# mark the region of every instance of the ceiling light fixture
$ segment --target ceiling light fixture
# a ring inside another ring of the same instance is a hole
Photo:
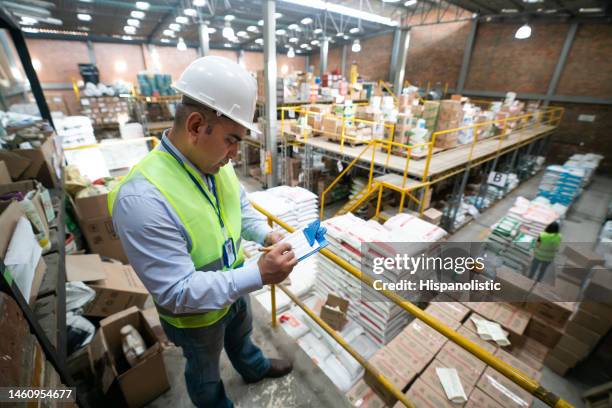
[[[345,36],[344,35],[344,33],[340,31],[338,32],[337,32],[336,36],[339,37]]]
[[[350,38],[350,36],[346,35],[345,34],[343,38],[346,40],[349,40]]]
[[[296,37],[292,37],[287,40],[291,43],[296,43],[300,40]]]
[[[225,43],[224,45],[226,48],[230,48],[233,46],[229,43]]]
[[[406,7],[410,7],[413,6],[417,4],[417,0],[409,0],[404,3],[405,8]]]
[[[275,12],[274,15],[275,19],[283,18],[282,17],[283,15],[281,13],[277,12]]]
[[[312,18],[308,17],[301,19],[301,24],[306,25],[311,24],[313,22]]]
[[[206,6],[206,0],[193,0],[193,6],[199,7],[203,7]]]
[[[222,36],[227,39],[231,39],[235,37],[234,31],[229,21],[226,21],[222,32]]]
[[[176,22],[182,24],[188,24],[189,22],[189,21],[188,17],[182,16],[177,16],[175,19]]]
[[[19,23],[22,25],[32,25],[38,23],[38,20],[34,18],[26,16],[23,16],[22,15],[21,20]]]
[[[197,10],[193,8],[185,8],[183,12],[186,16],[195,17],[197,16]]]
[[[264,20],[262,19],[258,21],[257,25],[259,26],[263,26],[264,24]]]
[[[128,35],[123,35],[121,38],[126,41],[129,41],[133,39],[133,37]]]
[[[276,29],[276,34],[282,36],[287,34],[286,30],[282,29],[278,29],[277,31]]]
[[[349,31],[351,34],[355,34],[359,32],[360,31],[359,27],[354,27],[349,30]]]
[[[142,19],[145,17],[145,13],[142,11],[137,10],[133,10],[132,12],[131,10],[130,16],[133,18]]]
[[[243,30],[236,32],[236,36],[246,38],[248,38],[248,35],[246,31],[241,31]]]
[[[255,33],[259,31],[257,27],[252,25],[250,26],[249,26],[245,29],[249,32],[251,32]]]
[[[138,1],[135,3],[135,7],[138,9],[143,10],[148,10],[150,6],[151,5],[147,2],[143,1]]]
[[[91,21],[92,19],[91,15],[89,14],[82,13],[78,13],[77,15],[77,19],[81,21]]]
[[[180,31],[181,29],[181,25],[176,23],[171,23],[170,25],[169,23],[169,28],[174,31]]]
[[[162,38],[160,41],[163,43],[169,43],[170,41],[170,39],[166,38]]]
[[[305,49],[308,47],[308,44],[302,44],[301,43],[300,48]]]
[[[351,47],[351,51],[355,53],[357,53],[361,51],[361,47],[360,42],[358,39],[355,39]]]
[[[511,8],[507,9],[508,8],[504,8],[500,11],[503,13],[509,13],[507,14],[513,13],[517,13],[518,11],[518,9]]]
[[[128,19],[127,22],[127,24],[131,26],[138,27],[140,26],[140,20],[136,19]]]
[[[136,32],[136,28],[132,26],[124,26],[124,31],[128,34],[135,34]]]
[[[515,36],[516,39],[526,39],[530,37],[531,35],[532,30],[530,26],[527,24],[525,24],[522,26],[516,31]]]
[[[324,31],[320,28],[317,28],[313,30],[314,35],[315,34],[319,34],[323,32]]]
[[[594,7],[591,8],[580,8],[579,11],[581,13],[598,13],[603,11],[604,10],[602,8]]]
[[[264,44],[264,40],[261,38],[257,38],[255,41],[255,43],[260,44],[258,45],[262,45]]]
[[[370,21],[389,26],[397,26],[399,25],[398,21],[372,13],[367,12],[351,7],[329,2],[322,0],[310,0],[306,2],[302,0],[282,0],[283,2],[288,3],[295,4],[299,6],[312,8],[320,10],[325,10],[334,13],[340,14],[358,19]]]
[[[297,24],[293,23],[294,24],[290,24],[288,27],[288,29],[292,30],[296,30],[300,28],[299,27]]]
[[[182,37],[180,37],[177,44],[177,48],[179,51],[183,51],[187,50],[187,46]]]
[[[312,45],[318,45],[320,43],[319,40],[313,40],[309,43]]]
[[[169,29],[165,29],[164,31],[163,29],[163,35],[169,36],[172,37],[176,34],[175,33],[174,31]]]
[[[234,20],[235,18],[235,16],[230,14],[226,15],[224,17],[225,22],[226,21],[230,21],[230,22]]]
[[[216,28],[212,27],[208,27],[207,31],[209,34],[213,34],[217,31]]]
[[[295,52],[293,48],[294,47],[290,47],[287,53],[287,57],[290,58],[294,58],[295,56]]]

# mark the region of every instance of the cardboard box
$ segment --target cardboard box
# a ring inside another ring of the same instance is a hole
[[[596,315],[582,309],[578,309],[570,318],[570,320],[599,334],[602,336],[606,334],[612,326],[612,320],[610,315]]]
[[[478,388],[474,388],[472,392],[468,397],[468,401],[465,406],[465,408],[505,408]]]
[[[456,406],[452,403],[444,396],[439,395],[433,388],[429,386],[426,382],[419,378],[411,386],[406,394],[415,407],[440,408],[451,408]],[[404,407],[405,404],[397,403],[394,408]]]
[[[163,350],[142,312],[137,307],[131,307],[127,309],[112,315],[100,321],[100,327],[91,344],[92,359],[97,377],[101,379],[103,392],[108,394],[113,388],[118,387],[125,400],[127,407],[141,407],[153,400],[170,388],[163,358]],[[125,324],[130,324],[138,330],[146,344],[147,348],[140,362],[131,368],[122,353],[122,339],[120,331]]]
[[[129,262],[126,256],[119,238],[114,229],[111,216],[108,211],[107,200],[107,194],[90,197],[80,198],[73,200],[73,206],[80,226],[91,252],[119,260],[125,263]]]
[[[562,362],[550,354],[546,359],[544,363],[547,367],[551,369],[552,371],[561,376],[564,376],[567,372],[572,366],[568,364]]]
[[[68,281],[83,281],[96,291],[96,296],[93,301],[85,306],[84,314],[90,316],[108,316],[134,306],[143,307],[149,294],[131,266],[118,263],[102,262],[97,254],[91,255],[67,255],[66,260],[66,272]]]
[[[340,136],[342,124],[342,120],[338,118],[331,116],[325,116],[322,121],[322,131],[326,137]]]
[[[550,348],[555,346],[561,337],[562,333],[559,328],[550,325],[550,324],[536,316],[533,315],[525,331],[525,335]]]
[[[0,195],[1,195],[13,192],[20,192],[24,193],[24,194],[36,189],[36,185],[34,181],[30,180],[21,181],[0,185]],[[32,198],[32,202],[42,222],[44,230],[47,236],[49,236],[49,227],[44,207],[40,193],[36,192]],[[35,233],[37,232],[35,227],[33,224],[33,229]]]
[[[525,408],[530,406],[533,401],[533,396],[513,382],[491,367],[487,367],[477,384],[477,388],[479,388],[496,401],[506,408],[517,407]]]
[[[427,210],[423,212],[423,219],[426,221],[431,223],[435,225],[439,225],[442,217],[442,212],[434,208],[428,208]]]
[[[349,301],[329,293],[327,299],[321,309],[320,316],[322,320],[335,330],[341,331],[344,326],[347,322],[347,313],[349,305]]]
[[[417,373],[412,368],[402,364],[398,364],[395,355],[390,353],[386,348],[382,348],[368,361],[377,369],[393,384],[398,388],[402,390],[413,380]],[[387,405],[393,405],[397,400],[394,395],[381,386],[377,380],[370,372],[366,371],[364,376],[364,380],[378,395]]]
[[[530,313],[524,310],[511,305],[507,303],[499,303],[498,307],[492,320],[496,321],[503,327],[509,331],[519,336],[523,334],[528,324],[531,317]]]
[[[367,385],[363,379],[357,382],[347,393],[347,398],[352,406],[362,408],[385,408],[386,406],[384,402],[374,391],[371,387]]]
[[[3,234],[0,234],[0,259],[4,259],[15,229],[21,217],[27,218],[20,204],[14,200],[9,202],[0,202],[0,230]],[[34,305],[46,271],[46,264],[41,256],[35,269],[30,288],[30,295],[27,300],[30,305]]]
[[[429,307],[436,308],[440,309],[440,311],[451,318],[457,322],[463,322],[469,313],[469,309],[460,303],[461,302],[453,301],[449,296],[438,296],[430,303]]]
[[[435,358],[419,376],[419,379],[423,380],[429,386],[442,397],[447,398],[443,387],[436,372],[436,368],[454,368],[436,359]],[[457,370],[458,375],[466,396],[469,396],[475,385],[474,383],[470,383],[469,379],[464,377],[464,372]],[[465,406],[463,404],[452,403],[452,406],[458,407]]]
[[[506,301],[515,302],[524,302],[535,283],[534,281],[518,273],[506,266],[503,265],[497,268],[495,281],[501,283],[501,289],[499,297]]]
[[[12,181],[10,174],[10,173],[6,164],[4,161],[0,161],[0,185],[5,184],[13,182]]]
[[[550,351],[550,349],[537,341],[525,336],[521,336],[520,338],[516,339],[508,351],[520,360],[526,363],[536,370],[540,370],[546,357]]]
[[[501,349],[499,349],[494,353],[499,359],[507,363],[513,367],[521,371],[529,377],[537,381],[541,379],[542,375],[541,371],[534,368],[525,362],[520,359]]]
[[[557,344],[551,351],[547,357],[551,357],[571,367],[575,366],[578,362],[582,360],[585,356],[581,356],[577,355],[570,351],[562,347]]]
[[[457,333],[461,335],[491,353],[495,353],[498,347],[494,342],[489,342],[479,337],[476,333],[469,329],[464,325],[457,330]]]
[[[439,320],[447,326],[454,330],[458,329],[461,325],[461,323],[450,316],[446,313],[443,308],[436,305],[436,302],[432,302],[424,311]]]
[[[579,298],[580,289],[577,286],[567,281],[560,279],[556,279],[553,286],[539,282],[535,284],[527,299],[526,309],[531,312],[536,316],[556,326],[561,327],[566,323],[569,317],[575,309],[576,305],[575,301]]]
[[[433,359],[435,352],[426,348],[419,342],[417,338],[413,337],[410,333],[402,332],[391,341],[386,347],[387,351],[391,354],[395,356],[395,361],[399,362],[403,365],[417,373],[421,372],[432,359]]]
[[[486,364],[470,353],[459,346],[451,342],[447,342],[435,358],[437,359],[448,367],[456,368],[460,373],[461,378],[465,378],[466,384],[471,386],[475,384],[485,368]]]
[[[592,347],[578,339],[568,334],[564,334],[557,344],[556,346],[568,351],[577,356],[584,357],[588,355],[592,348]]]
[[[55,150],[54,143],[54,138],[50,137],[39,147],[32,149],[21,149],[10,151],[0,150],[0,160],[5,161],[9,170],[12,180],[18,180],[35,179],[39,181],[47,188],[54,188],[59,186],[56,174],[54,168],[54,154]]]
[[[575,322],[570,320],[565,327],[565,334],[580,339],[580,341],[590,347],[594,347],[599,341],[601,337],[598,333]]]
[[[594,266],[599,265],[604,265],[605,261],[603,257],[586,247],[586,245],[576,246],[568,245],[563,248],[563,254],[567,256],[572,262],[580,267],[584,268],[589,269]]]
[[[402,333],[413,337],[420,343],[434,354],[440,350],[448,339],[443,335],[421,321],[415,318],[402,332]]]
[[[585,299],[607,302],[609,303],[612,298],[612,272],[610,269],[600,266],[596,266],[592,268],[592,273],[589,281],[584,291],[584,295]]]
[[[609,302],[595,301],[581,301],[579,305],[580,309],[587,311],[592,314],[603,316],[612,316],[612,306]]]

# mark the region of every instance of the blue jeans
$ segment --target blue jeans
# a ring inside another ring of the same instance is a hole
[[[531,265],[530,269],[529,278],[537,282],[541,281],[552,261],[542,261],[534,258]]]
[[[190,329],[177,328],[169,324],[162,319],[161,323],[169,339],[176,345],[182,348],[186,360],[185,375],[186,386],[191,400],[195,406],[205,408],[230,408],[234,406],[227,396],[220,375],[219,363],[221,351],[224,347],[233,366],[246,382],[253,382],[262,379],[270,367],[270,363],[259,348],[253,344],[250,337],[252,330],[252,317],[250,307],[250,300],[247,296],[239,298],[231,307],[229,311],[221,320],[210,326]]]

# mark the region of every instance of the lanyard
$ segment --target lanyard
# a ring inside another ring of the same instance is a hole
[[[161,144],[166,150],[181,166],[185,171],[191,180],[206,199],[214,209],[224,233],[225,234],[226,229],[222,218],[220,210],[220,206],[216,190],[215,179],[211,177],[211,181],[213,193],[216,203],[216,207],[210,198],[193,174],[191,174],[185,166],[184,163],[174,152],[167,144],[163,138],[162,139]]]

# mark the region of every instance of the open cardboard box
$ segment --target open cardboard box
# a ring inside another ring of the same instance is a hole
[[[66,272],[68,281],[83,281],[97,293],[95,299],[86,305],[84,314],[88,316],[96,316],[101,317],[108,316],[134,306],[142,308],[149,294],[131,266],[118,263],[102,262],[98,254],[89,255],[66,255]]]
[[[24,193],[24,194],[36,189],[36,183],[32,180],[24,180],[22,181],[14,182],[0,185],[0,195],[1,195],[13,192],[20,192]],[[43,202],[39,192],[36,192],[32,198],[32,202],[41,220],[46,234],[49,236],[49,228]],[[35,232],[37,230],[34,228]]]
[[[103,393],[108,394],[119,389],[125,400],[126,405],[130,407],[141,407],[153,400],[170,388],[163,358],[163,349],[142,311],[134,306],[100,320],[100,326],[90,346],[95,375],[101,380]],[[132,325],[141,335],[146,345],[146,350],[140,360],[135,366],[131,367],[125,358],[122,349],[122,337],[120,333],[121,328],[128,324]]]
[[[50,136],[40,147],[29,149],[19,149],[10,151],[0,150],[0,160],[4,161],[13,180],[38,179],[46,188],[54,188],[60,186],[54,168],[54,156],[55,152],[54,139]]]
[[[114,229],[112,218],[108,211],[107,194],[103,194],[90,197],[78,198],[72,200],[73,205],[81,230],[85,236],[89,248],[92,252],[128,263],[129,262],[126,256],[119,238]]]
[[[329,294],[327,300],[321,309],[320,318],[336,331],[341,331],[347,321],[347,313],[349,305],[348,301],[332,294]]]
[[[22,217],[27,218],[20,204],[14,200],[9,202],[0,202],[0,230],[3,234],[0,234],[0,258],[4,260],[14,231],[20,218]],[[30,295],[28,302],[31,306],[34,304],[40,288],[46,269],[46,265],[42,256],[41,256],[36,267],[31,286]]]

